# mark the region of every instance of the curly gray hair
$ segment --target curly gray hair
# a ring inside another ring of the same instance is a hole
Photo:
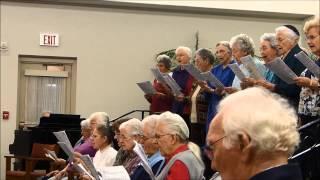
[[[233,36],[230,41],[231,48],[237,45],[240,49],[240,50],[244,52],[248,55],[254,56],[255,47],[252,38],[245,34],[238,34],[240,35]]]

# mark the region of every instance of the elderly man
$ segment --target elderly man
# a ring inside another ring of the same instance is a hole
[[[157,176],[161,171],[163,167],[164,163],[164,159],[161,155],[159,151],[159,146],[155,138],[155,133],[154,128],[155,130],[156,123],[159,118],[159,115],[150,115],[143,119],[142,124],[143,122],[143,137],[141,143],[143,146],[146,155],[147,155],[149,163],[155,176]],[[141,164],[135,171],[133,175],[131,177],[132,180],[151,180],[151,178],[147,172],[145,170]]]
[[[279,27],[275,29],[276,33],[277,46],[279,51],[279,55],[281,55],[284,62],[298,77],[305,68],[300,62],[294,55],[303,50],[299,47],[298,43],[300,35],[298,30],[294,26],[290,25],[285,25]],[[267,82],[259,79],[258,84],[263,86],[268,89],[277,93],[289,100],[289,103],[297,109],[299,100],[299,95],[301,88],[295,84],[288,84],[277,76],[274,76],[274,83]]]
[[[127,156],[125,160],[122,165],[124,166],[130,176],[132,176],[134,172],[138,166],[140,162],[141,161],[139,157],[133,150],[135,143],[134,141],[140,142],[141,138],[143,134],[142,127],[142,122],[138,119],[133,118],[121,124],[119,128],[120,132],[119,136],[117,137],[119,142],[120,147],[125,151],[126,151]],[[117,156],[116,159],[118,158]]]
[[[213,158],[211,167],[219,172],[223,180],[232,180],[236,179],[243,180],[281,180],[285,179],[296,180],[302,180],[301,173],[298,165],[292,164],[288,164],[288,159],[295,149],[299,142],[299,134],[297,130],[297,118],[294,109],[290,107],[286,100],[275,94],[261,88],[254,87],[238,92],[227,97],[220,102],[218,112],[211,124],[207,138],[208,145],[212,151]]]
[[[259,72],[263,75],[264,75],[266,70],[264,66],[261,61],[254,57],[254,43],[252,39],[252,38],[245,34],[240,34],[231,38],[230,43],[232,50],[232,54],[236,61],[239,66],[239,67],[246,77],[252,77],[253,74],[248,70],[246,68],[242,62],[241,63],[241,58],[250,55],[253,57],[253,60]],[[251,85],[251,83],[247,82],[243,82],[237,77],[235,77],[232,83],[232,87],[226,87],[225,89],[227,93],[233,93],[246,87]]]
[[[159,145],[161,155],[165,157],[166,164],[162,171],[156,179],[162,180],[164,179],[169,180],[173,180],[177,179],[182,180],[202,180],[204,168],[199,153],[194,153],[190,143],[188,143],[189,134],[189,130],[185,122],[179,115],[169,112],[165,112],[160,115],[155,128],[155,136]],[[192,146],[196,146],[193,143]]]
[[[172,77],[177,83],[181,88],[182,94],[175,97],[175,98],[172,105],[172,112],[179,114],[185,121],[190,129],[190,123],[191,103],[190,97],[192,92],[193,77],[181,66],[179,65],[184,65],[189,64],[192,56],[192,51],[187,47],[186,47],[181,46],[177,48],[175,52],[177,61],[178,61],[179,66],[173,70]]]

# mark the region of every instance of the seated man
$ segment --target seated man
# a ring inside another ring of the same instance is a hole
[[[299,135],[297,129],[297,117],[294,109],[288,105],[288,101],[275,94],[260,88],[249,88],[226,97],[219,105],[218,113],[211,123],[207,137],[207,141],[213,157],[211,167],[219,172],[223,180],[237,179],[262,180],[302,180],[302,178],[299,166],[292,164],[288,164],[288,159],[293,153],[299,142]]]
[[[156,178],[162,180],[164,179],[169,180],[173,180],[177,179],[182,180],[199,180],[203,179],[204,166],[199,154],[199,147],[198,152],[194,152],[194,148],[195,144],[188,143],[189,134],[189,130],[187,125],[181,116],[168,112],[162,113],[157,121],[155,129],[155,137],[159,146],[160,151],[161,155],[165,157],[166,164],[161,173]]]
[[[159,151],[159,146],[156,141],[154,129],[155,129],[157,119],[159,119],[159,115],[150,115],[143,119],[142,124],[143,122],[143,137],[141,141],[141,143],[143,146],[146,155],[147,155],[149,163],[155,176],[157,176],[161,171],[164,164],[164,159],[161,155]],[[132,180],[151,180],[150,176],[143,167],[141,164],[135,171],[134,173],[131,177]]]

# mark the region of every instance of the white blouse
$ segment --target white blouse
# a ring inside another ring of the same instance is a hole
[[[114,148],[109,145],[102,150],[98,150],[95,155],[93,159],[93,163],[96,169],[98,169],[102,168],[106,166],[112,166],[114,163],[116,158],[117,152]]]

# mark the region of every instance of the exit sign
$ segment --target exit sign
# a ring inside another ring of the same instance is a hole
[[[59,46],[59,34],[55,33],[40,33],[40,46]]]

